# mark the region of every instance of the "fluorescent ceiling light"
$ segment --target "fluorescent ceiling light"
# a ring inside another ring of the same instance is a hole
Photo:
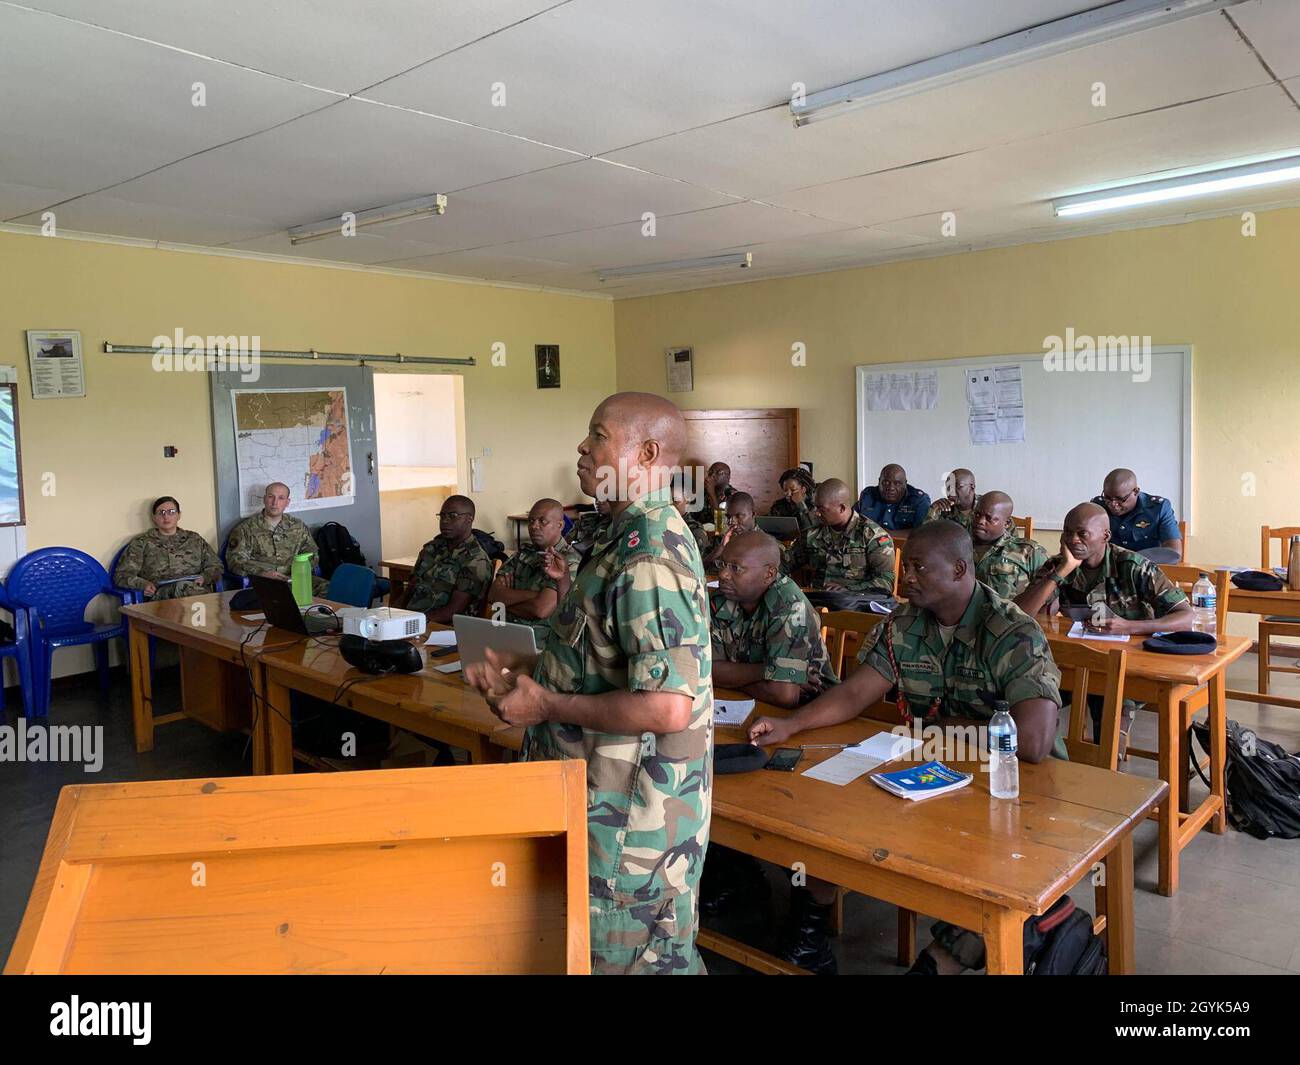
[[[443,194],[434,194],[400,202],[389,206],[373,208],[355,213],[353,225],[358,228],[392,222],[420,216],[441,215],[445,212],[447,197]],[[344,217],[340,216],[305,225],[289,228],[288,233],[293,245],[341,235],[344,225]]]
[[[790,109],[796,128],[855,108],[891,101],[1031,61],[1038,60],[1192,16],[1234,6],[1243,0],[1118,0],[1112,3],[842,85],[812,93],[801,101],[791,100]]]
[[[699,269],[719,268],[736,266],[742,269],[749,268],[752,262],[752,253],[733,253],[727,254],[657,263],[605,269],[599,271],[598,277],[601,282],[613,279],[651,274],[656,274]]]
[[[1052,202],[1057,217],[1072,217],[1157,203],[1300,180],[1300,156],[1292,156],[1264,162],[1198,172],[1171,178],[1135,183],[1061,198]]]

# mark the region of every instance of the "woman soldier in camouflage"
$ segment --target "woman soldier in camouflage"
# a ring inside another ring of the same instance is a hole
[[[175,497],[163,496],[154,501],[151,511],[154,528],[132,539],[118,560],[113,579],[117,586],[144,592],[146,600],[169,599],[207,593],[215,590],[222,571],[220,559],[206,540],[197,533],[179,528],[180,506]]]

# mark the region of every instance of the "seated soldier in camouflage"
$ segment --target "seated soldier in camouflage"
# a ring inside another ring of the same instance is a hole
[[[734,492],[729,501],[726,516],[726,528],[720,538],[716,538],[715,547],[703,558],[707,570],[716,566],[727,543],[738,534],[754,531],[757,527],[755,523],[755,505],[751,495],[743,492]]]
[[[567,564],[571,580],[576,573],[580,560],[579,553],[562,538],[564,514],[562,504],[548,497],[535,503],[529,513],[529,543],[502,565],[489,591],[487,600],[494,617],[498,614],[498,603],[502,605],[505,621],[527,624],[538,630],[538,646],[544,642],[549,620],[558,602],[557,582],[546,575],[545,566],[547,554],[556,554]]]
[[[710,539],[709,533],[698,519],[699,509],[691,510],[691,503],[681,485],[675,482],[672,486],[672,501],[679,514],[684,520],[694,539],[702,559],[708,550]]]
[[[1092,608],[1086,627],[1101,633],[1139,635],[1192,629],[1194,613],[1186,596],[1156,565],[1139,554],[1110,542],[1112,522],[1104,509],[1093,503],[1081,503],[1067,514],[1061,536],[1062,552],[1042,565],[1027,588],[1017,596],[1016,603],[1030,615],[1059,604]],[[1120,724],[1121,750],[1127,748],[1127,735],[1136,703],[1126,698]],[[1100,733],[1103,699],[1098,694],[1089,697],[1094,740]]]
[[[439,517],[441,534],[422,546],[398,607],[423,612],[431,623],[451,624],[453,616],[460,613],[478,614],[492,580],[495,564],[473,534],[473,523],[476,511],[474,503],[466,496],[454,495],[444,500]]]
[[[974,509],[971,532],[976,562],[976,577],[1003,598],[1013,598],[1022,592],[1048,559],[1047,550],[1036,541],[1017,536],[1012,518],[1014,502],[1008,494],[998,491],[990,491],[981,496]]]
[[[798,520],[800,533],[821,522],[814,504],[816,484],[808,470],[803,467],[796,467],[783,471],[778,482],[784,496],[772,504],[768,514],[779,517],[794,517]]]
[[[589,552],[601,532],[609,528],[610,522],[610,505],[608,501],[603,500],[596,502],[594,510],[580,513],[574,522],[567,541],[582,553]]]
[[[112,579],[116,586],[141,591],[148,600],[170,599],[213,592],[221,576],[222,565],[215,551],[203,537],[196,533],[178,528],[181,509],[174,497],[164,496],[154,501],[151,508],[154,529],[133,538],[120,556]]]
[[[945,479],[945,496],[933,502],[925,515],[925,522],[943,519],[953,521],[970,531],[978,498],[975,491],[975,479],[972,471],[962,468],[951,470]]]
[[[795,583],[780,573],[780,546],[773,538],[759,530],[736,534],[722,551],[717,588],[710,596],[715,686],[739,689],[756,699],[789,709],[837,682],[821,632],[819,615]]]
[[[306,525],[299,519],[286,513],[290,502],[290,489],[284,483],[274,482],[266,486],[262,511],[238,523],[229,534],[226,552],[226,566],[233,574],[246,577],[257,576],[288,581],[295,556],[302,553],[310,554],[313,571],[319,562],[316,544]],[[329,581],[313,575],[313,595],[325,595]]]
[[[853,495],[842,480],[832,478],[821,483],[816,490],[816,508],[822,523],[804,532],[784,553],[782,568],[786,574],[797,578],[800,570],[807,569],[807,584],[813,588],[861,593],[872,592],[892,593],[894,584],[894,545],[890,534],[870,519],[863,517],[852,509]]]
[[[1057,738],[1060,675],[1039,625],[1010,601],[997,596],[975,579],[970,539],[960,527],[950,522],[933,522],[913,531],[903,549],[900,593],[908,602],[867,636],[857,660],[863,664],[845,680],[787,718],[762,717],[750,726],[750,740],[765,745],[783,745],[803,731],[847,722],[897,687],[900,712],[909,723],[913,717],[948,725],[987,723],[992,714],[978,694],[983,690],[1008,703],[1017,727],[1019,759],[1035,763],[1062,749]],[[832,885],[809,880],[806,898],[795,897],[794,933],[785,956],[812,969],[834,961],[825,933],[834,891]],[[950,973],[983,966],[984,950],[981,936],[938,921],[934,926],[935,943],[923,951],[912,971],[921,974]]]

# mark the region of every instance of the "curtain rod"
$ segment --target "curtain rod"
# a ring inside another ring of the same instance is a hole
[[[314,351],[292,351],[259,349],[258,355],[269,358],[309,360],[357,361],[361,365],[372,362],[407,364],[426,364],[468,366],[477,366],[476,358],[452,358],[404,355],[400,353],[389,355],[367,355]],[[105,342],[103,346],[104,353],[123,354],[156,354],[164,349],[152,346],[114,344]],[[213,356],[230,355],[229,351],[213,348],[205,348],[202,353]],[[193,348],[185,348],[178,354],[186,354],[194,352]]]

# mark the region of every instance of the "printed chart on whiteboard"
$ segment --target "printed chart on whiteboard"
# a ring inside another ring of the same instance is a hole
[[[937,407],[939,395],[939,375],[937,369],[903,373],[868,373],[865,378],[866,406],[868,411],[889,411],[928,410]]]
[[[1023,387],[1020,365],[1003,366],[968,370],[966,376],[969,435],[971,445],[992,445],[1025,442],[1025,418]]]

